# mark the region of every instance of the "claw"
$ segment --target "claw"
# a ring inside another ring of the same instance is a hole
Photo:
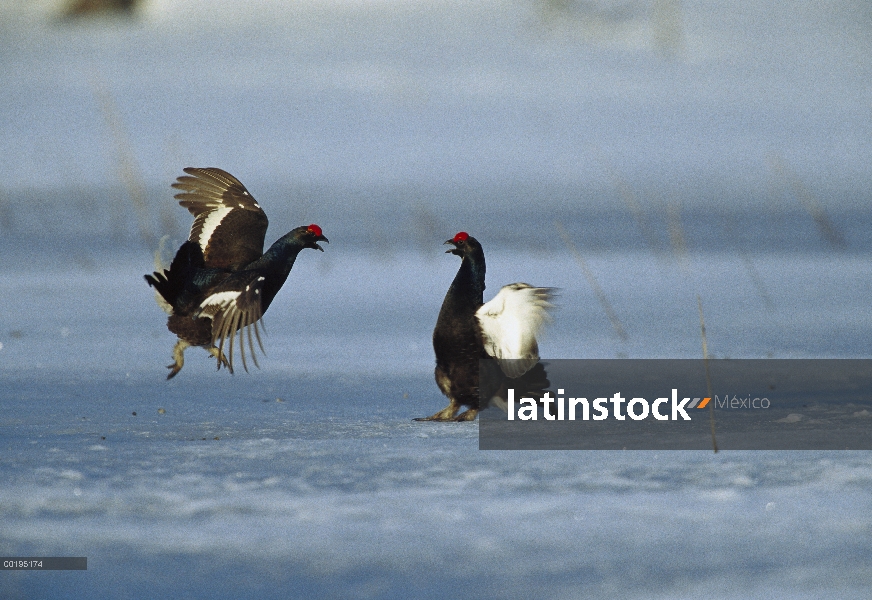
[[[167,365],[167,369],[171,369],[171,372],[167,376],[167,380],[172,379],[181,369],[183,365],[181,364],[173,363],[175,364]]]
[[[413,421],[441,421],[443,422],[457,420],[455,417],[460,406],[453,400],[452,399],[447,407],[428,417],[420,418],[414,418]],[[460,415],[461,416],[466,415],[469,411],[469,410]],[[475,417],[475,413],[473,413],[472,420]]]
[[[459,422],[468,421],[474,421],[479,411],[478,409],[473,409],[471,408],[453,418],[453,421]]]
[[[172,371],[167,375],[167,380],[172,379],[182,368],[184,364],[184,351],[189,345],[188,343],[180,339],[175,345],[172,353],[174,362],[166,367]]]
[[[207,348],[207,349],[210,354],[217,359],[217,370],[221,370],[220,369],[222,365],[227,368],[230,373],[233,374],[233,369],[225,355],[220,349],[214,346]]]

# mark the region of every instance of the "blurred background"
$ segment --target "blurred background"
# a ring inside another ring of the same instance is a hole
[[[174,202],[169,185],[185,166],[218,166],[238,176],[265,208],[272,222],[267,244],[298,224],[316,222],[345,246],[386,256],[418,252],[432,255],[440,242],[464,228],[489,244],[521,252],[564,252],[569,249],[554,228],[557,220],[584,254],[633,248],[669,255],[700,251],[778,251],[865,252],[872,249],[868,211],[872,159],[872,5],[862,0],[811,2],[652,0],[252,0],[0,0],[0,251],[0,266],[17,264],[22,246],[93,265],[107,249],[153,252],[162,236],[185,237],[190,217]]]

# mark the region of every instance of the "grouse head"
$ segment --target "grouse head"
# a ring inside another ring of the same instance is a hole
[[[483,255],[482,247],[478,241],[465,232],[459,232],[451,239],[447,240],[444,244],[453,244],[454,248],[447,250],[446,253],[452,253],[462,258],[469,257],[474,257],[478,255]]]
[[[296,228],[297,236],[303,243],[305,248],[317,249],[323,252],[325,250],[316,243],[322,241],[329,243],[329,240],[322,234],[322,230],[317,224],[310,224],[312,225]]]

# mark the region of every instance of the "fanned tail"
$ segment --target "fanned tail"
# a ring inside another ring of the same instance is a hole
[[[150,286],[154,287],[156,291],[166,302],[173,309],[177,308],[179,299],[188,281],[192,278],[194,273],[198,268],[202,268],[204,264],[202,251],[197,244],[187,241],[178,250],[168,270],[154,272],[150,275],[144,275],[145,280]]]

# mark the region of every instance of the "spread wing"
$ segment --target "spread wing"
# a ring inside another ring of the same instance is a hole
[[[216,168],[189,168],[183,169],[188,175],[179,177],[172,187],[181,190],[175,197],[195,218],[189,234],[189,240],[198,244],[202,249],[206,267],[237,270],[262,256],[265,235],[268,225],[268,219],[259,205],[239,180],[223,170]]]
[[[502,287],[495,297],[477,310],[476,315],[481,328],[483,342],[486,352],[497,360],[503,372],[510,378],[520,377],[534,366],[539,361],[537,338],[545,322],[550,319],[547,311],[554,306],[549,302],[553,295],[553,288],[533,287],[524,283],[515,283]]]
[[[255,366],[258,366],[252,335],[253,329],[261,352],[265,352],[261,340],[258,323],[263,314],[262,301],[264,277],[256,272],[248,271],[231,276],[214,289],[202,302],[197,316],[212,318],[212,345],[219,348],[219,367],[225,344],[229,338],[229,347],[226,354],[230,372],[233,373],[233,356],[234,344],[238,331],[239,346],[244,368],[247,372],[247,366],[245,346],[246,337]]]

